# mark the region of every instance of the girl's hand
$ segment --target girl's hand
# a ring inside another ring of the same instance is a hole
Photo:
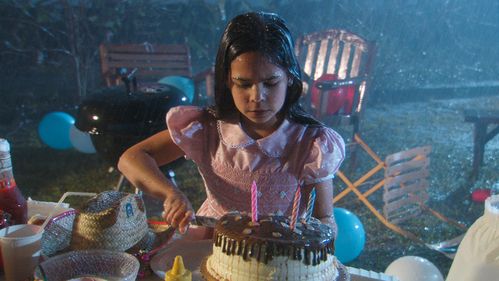
[[[172,190],[168,195],[164,201],[163,206],[164,210],[162,215],[166,222],[178,229],[183,234],[185,233],[188,227],[190,221],[194,219],[194,211],[191,204],[187,198],[183,193],[178,190]]]
[[[322,223],[327,225],[331,227],[333,231],[333,236],[336,240],[337,236],[337,225],[336,223],[333,215],[329,216],[328,216],[320,218],[319,219]]]
[[[306,190],[311,190],[315,185],[316,191],[316,197],[314,211],[314,217],[318,218],[323,223],[328,225],[332,228],[333,232],[334,238],[336,238],[337,232],[337,226],[334,218],[333,197],[333,185],[332,180],[318,183],[313,185],[305,186]]]

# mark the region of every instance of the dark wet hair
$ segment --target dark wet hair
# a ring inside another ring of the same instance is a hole
[[[215,106],[210,109],[217,119],[224,119],[238,112],[233,100],[232,95],[228,86],[228,77],[231,63],[235,58],[244,53],[251,52],[257,52],[266,57],[270,62],[283,68],[292,81],[288,86],[285,101],[280,113],[289,119],[302,124],[321,125],[321,123],[303,110],[299,103],[303,88],[303,84],[301,78],[301,71],[296,57],[294,53],[294,45],[290,32],[285,23],[277,14],[261,12],[251,12],[234,17],[228,24],[222,36],[217,54],[215,68]]]

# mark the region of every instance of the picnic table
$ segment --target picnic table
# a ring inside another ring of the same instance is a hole
[[[473,158],[472,169],[470,177],[472,181],[475,181],[478,177],[480,167],[483,163],[484,153],[485,149],[485,145],[499,133],[499,110],[485,110],[474,109],[470,110],[464,110],[464,118],[465,122],[469,122],[473,123],[474,127],[473,132]],[[490,130],[489,131],[489,126],[492,126]]]
[[[211,251],[212,244],[211,239],[207,239],[205,232],[203,227],[191,226],[187,235],[174,235],[172,240],[151,259],[150,264],[152,270],[158,272],[163,272],[162,274],[170,268],[176,255],[182,255],[184,259],[184,263],[186,267],[190,268],[193,273],[193,281],[201,280],[199,270],[196,270],[201,261],[202,257],[208,255]],[[343,272],[348,271],[350,277],[350,281],[398,281],[395,277],[382,273],[366,270],[366,269],[342,266]],[[54,202],[45,202],[28,200],[28,216],[33,215],[33,213],[44,213],[44,207],[53,206]],[[165,280],[152,271],[151,274],[143,278],[136,280],[151,281]],[[0,281],[5,281],[4,272],[0,272]],[[69,204],[64,206],[69,208]]]
[[[167,259],[171,258],[180,252],[185,256],[184,262],[187,268],[191,262],[195,262],[200,259],[198,256],[209,248],[211,250],[211,240],[191,240],[192,245],[187,241],[176,241],[181,244],[176,245],[172,244],[174,247],[168,247],[157,254],[157,261],[152,260],[152,263],[155,263],[154,269],[162,268],[164,266],[165,270],[170,262]],[[398,279],[392,276],[359,268],[349,267],[347,266],[342,268],[348,272],[350,276],[350,281],[398,281]],[[149,281],[165,280],[154,273],[152,273],[146,277],[136,280]],[[193,273],[193,281],[200,280],[199,270]],[[0,281],[5,281],[4,273],[0,271]],[[157,264],[161,262],[161,266]]]
[[[153,274],[147,277],[142,279],[138,279],[138,280],[147,281],[155,281],[164,280],[162,279],[158,276],[155,274]],[[3,272],[0,272],[0,281],[5,281],[5,277]]]
[[[352,281],[398,281],[398,279],[392,276],[381,273],[376,272],[358,268],[350,267],[346,267],[350,275]],[[149,276],[137,280],[148,281],[157,281],[164,280],[154,273]],[[2,271],[0,274],[0,281],[5,281],[5,277]]]

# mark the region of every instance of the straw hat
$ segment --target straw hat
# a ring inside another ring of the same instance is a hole
[[[120,251],[129,251],[150,250],[164,242],[160,234],[149,228],[147,221],[144,203],[140,195],[114,191],[107,191],[99,194],[87,201],[83,208],[79,211],[75,210],[65,212],[55,217],[47,224],[42,240],[42,253],[47,256],[51,256],[57,253],[73,250],[96,249],[102,249]]]

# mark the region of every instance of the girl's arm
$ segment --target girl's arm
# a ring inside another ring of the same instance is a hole
[[[315,186],[316,193],[316,197],[313,215],[323,223],[328,225],[332,227],[334,235],[333,237],[336,238],[337,230],[337,226],[334,218],[333,207],[333,185],[332,180],[322,182],[306,186],[307,190],[311,190]]]
[[[184,155],[184,153],[173,141],[168,130],[164,130],[131,147],[124,152],[120,158],[118,164],[118,168],[123,175],[136,187],[158,198],[164,199],[164,215],[166,222],[171,224],[175,227],[179,227],[180,232],[184,232],[189,222],[194,214],[191,204],[185,195],[173,185],[171,181],[163,174],[159,167],[170,163]]]

